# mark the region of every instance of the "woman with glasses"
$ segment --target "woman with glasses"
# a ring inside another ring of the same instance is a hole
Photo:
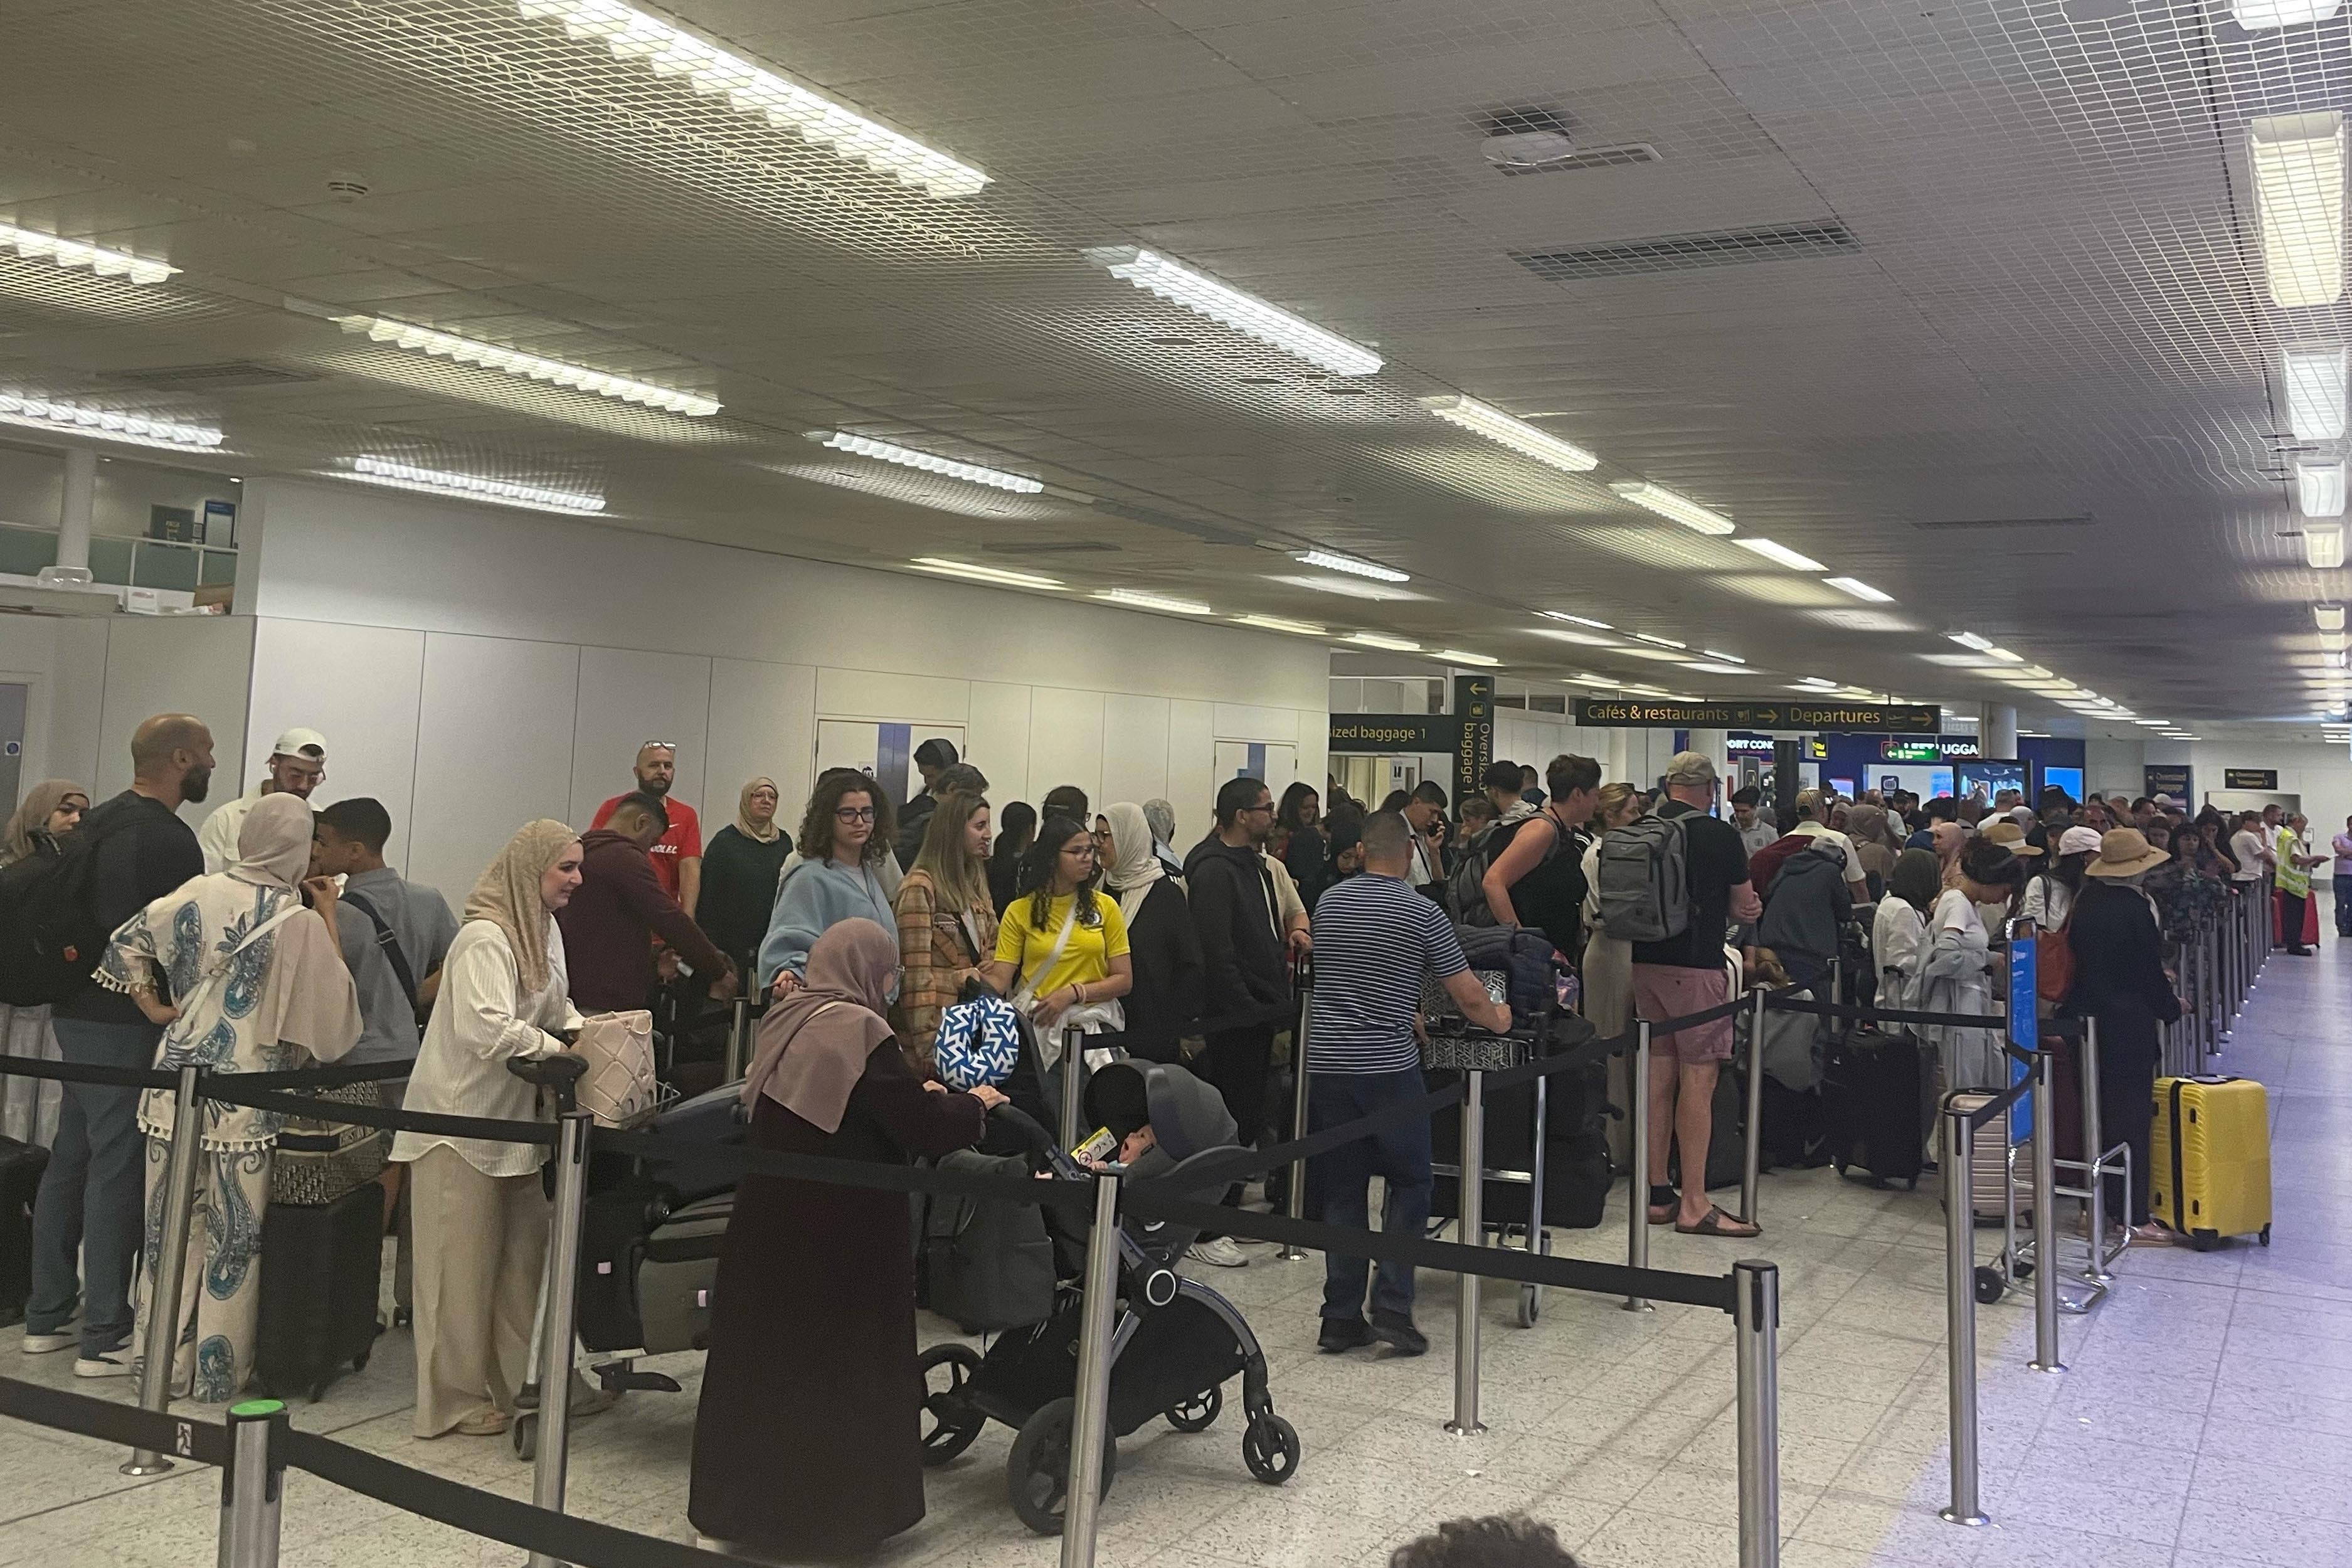
[[[895,828],[888,801],[867,774],[850,769],[833,769],[821,775],[808,803],[798,837],[798,857],[785,868],[758,956],[759,979],[779,1000],[803,984],[809,950],[824,931],[845,919],[871,920],[881,925],[896,946],[898,928],[890,897],[880,873],[881,861],[889,860]]]

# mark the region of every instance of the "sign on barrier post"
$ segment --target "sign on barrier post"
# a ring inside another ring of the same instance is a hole
[[[1096,1177],[1094,1210],[1086,1258],[1059,1568],[1093,1568],[1105,1449],[1111,1440],[1108,1411],[1119,1255],[1118,1175],[1106,1173]]]
[[[140,1406],[158,1414],[168,1410],[182,1318],[181,1300],[193,1217],[194,1188],[202,1124],[198,1110],[203,1069],[187,1064],[180,1068],[174,1098],[174,1117],[165,1166],[164,1202],[155,1270],[147,1281],[148,1322],[140,1361]],[[174,1464],[156,1452],[138,1448],[120,1468],[125,1476],[145,1476],[168,1472]]]
[[[1739,1568],[1778,1568],[1780,1558],[1780,1499],[1777,1351],[1780,1298],[1777,1265],[1766,1260],[1748,1259],[1734,1263],[1737,1391]]]
[[[1632,1109],[1629,1208],[1628,1266],[1634,1268],[1648,1268],[1648,1193],[1650,1153],[1650,1099],[1651,1024],[1646,1020],[1636,1021],[1636,1043],[1630,1071]],[[1636,1294],[1629,1296],[1622,1306],[1628,1311],[1652,1310],[1652,1303]]]
[[[559,1513],[564,1511],[568,1452],[568,1421],[572,1376],[575,1302],[593,1118],[589,1112],[575,1110],[562,1113],[555,1153],[556,1184],[546,1285],[546,1318],[541,1334],[537,1442],[533,1484],[533,1505]],[[553,1558],[533,1552],[528,1568],[561,1568]]]
[[[278,1559],[283,1467],[276,1453],[278,1435],[287,1423],[285,1406],[277,1400],[258,1399],[233,1405],[227,1413],[231,1452],[230,1462],[223,1468],[217,1568],[275,1568]]]

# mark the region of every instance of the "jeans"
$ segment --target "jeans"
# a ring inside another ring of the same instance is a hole
[[[1343,1145],[1308,1162],[1308,1203],[1324,1224],[1362,1229],[1368,1225],[1369,1181],[1375,1173],[1386,1179],[1382,1232],[1417,1239],[1424,1234],[1431,1206],[1433,1184],[1430,1125],[1426,1116],[1415,1116]],[[1310,1079],[1308,1109],[1310,1132],[1353,1121],[1423,1093],[1426,1086],[1418,1068],[1372,1074],[1317,1073]],[[1326,1256],[1326,1284],[1321,1316],[1327,1320],[1360,1320],[1363,1313],[1368,1258],[1331,1253]],[[1371,1309],[1410,1316],[1414,1298],[1414,1269],[1408,1262],[1381,1261],[1372,1283]]]
[[[2352,939],[2352,875],[2336,874],[2333,878],[2334,909],[2335,927],[2339,937]]]
[[[137,1126],[138,1089],[67,1082],[63,1093],[57,1135],[35,1205],[26,1333],[56,1333],[71,1319],[78,1294],[84,1300],[80,1352],[96,1357],[126,1345],[133,1325],[132,1276],[143,1239],[143,1138]],[[143,1069],[152,1068],[163,1029],[151,1025],[92,1022],[61,1017],[52,1020],[63,1061],[72,1064]]]

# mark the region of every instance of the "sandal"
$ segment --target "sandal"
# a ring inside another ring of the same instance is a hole
[[[508,1430],[510,1419],[508,1413],[493,1405],[487,1405],[470,1413],[459,1421],[453,1429],[457,1435],[475,1436],[497,1436]]]
[[[1674,1223],[1679,1211],[1679,1194],[1672,1184],[1654,1184],[1649,1187],[1648,1208],[1648,1223],[1654,1226],[1661,1226]]]
[[[2127,1245],[2131,1247],[2171,1247],[2175,1241],[2174,1232],[2159,1225],[2151,1223],[2146,1226],[2130,1228],[2127,1233]]]
[[[1760,1237],[1760,1226],[1731,1215],[1718,1206],[1710,1206],[1708,1211],[1697,1223],[1687,1225],[1677,1222],[1675,1227],[1679,1234],[1744,1239]]]

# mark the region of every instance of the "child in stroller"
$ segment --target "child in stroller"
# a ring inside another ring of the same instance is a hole
[[[1240,1311],[1209,1286],[1176,1275],[1175,1266],[1193,1239],[1193,1227],[1129,1218],[1121,1226],[1118,1313],[1112,1343],[1108,1425],[1113,1436],[1129,1435],[1157,1415],[1185,1433],[1206,1430],[1222,1413],[1223,1384],[1239,1372],[1247,1421],[1242,1442],[1244,1461],[1260,1481],[1279,1486],[1296,1473],[1301,1452],[1297,1430],[1273,1409],[1263,1352]],[[1080,1290],[1065,1279],[1051,1314],[1038,1324],[1001,1334],[984,1355],[960,1342],[934,1346],[920,1358],[926,1384],[922,1436],[927,1465],[944,1465],[968,1448],[991,1417],[1017,1429],[1006,1468],[1008,1489],[1016,1514],[1040,1535],[1059,1533],[1066,1499],[1081,1307]],[[1235,1150],[1234,1124],[1217,1092],[1181,1067],[1123,1059],[1094,1072],[1085,1090],[1088,1119],[1110,1134],[1128,1177],[1184,1198],[1223,1188],[1223,1177],[1199,1182],[1199,1167]],[[1019,1131],[1055,1177],[1082,1179],[1089,1169],[1055,1144],[1034,1118],[1008,1105],[992,1114]],[[1107,1443],[1101,1476],[1107,1492],[1115,1472],[1116,1447]]]

